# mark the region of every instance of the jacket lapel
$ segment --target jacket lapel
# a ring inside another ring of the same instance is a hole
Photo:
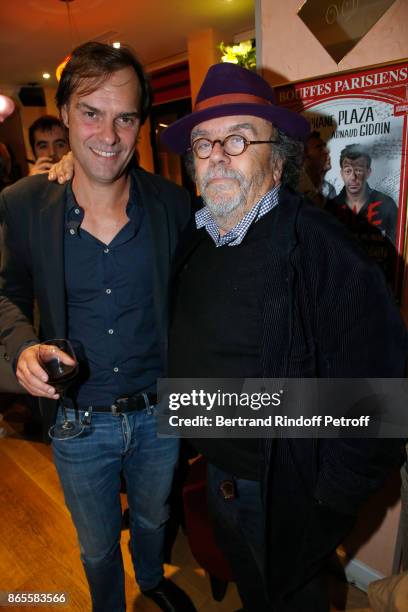
[[[46,204],[40,213],[40,238],[41,262],[43,277],[42,294],[45,299],[45,303],[40,305],[42,313],[46,310],[47,316],[43,317],[46,324],[46,333],[52,333],[56,337],[65,337],[66,333],[65,275],[64,270],[64,229],[65,207],[65,189],[55,183],[50,183],[44,193]]]
[[[137,190],[147,215],[152,239],[153,271],[153,291],[155,307],[156,320],[158,325],[159,337],[162,342],[166,343],[167,339],[168,311],[168,293],[169,271],[172,245],[171,244],[171,233],[167,211],[169,203],[162,200],[160,191],[156,185],[149,179],[149,175],[137,170],[133,173],[137,184]]]

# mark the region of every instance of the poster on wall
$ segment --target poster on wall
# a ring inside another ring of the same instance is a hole
[[[358,237],[371,255],[382,265],[389,281],[394,287],[396,297],[400,298],[404,264],[404,258],[408,178],[408,158],[407,153],[408,131],[408,61],[328,76],[281,86],[275,88],[279,104],[301,113],[307,118],[312,132],[318,132],[322,140],[326,142],[330,157],[324,179],[331,193],[327,208],[336,209],[336,215],[351,228],[358,226]],[[361,204],[358,204],[357,190],[361,192]],[[352,202],[357,203],[357,210]]]

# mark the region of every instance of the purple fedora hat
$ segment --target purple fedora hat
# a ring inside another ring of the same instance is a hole
[[[310,132],[308,122],[300,115],[276,104],[275,97],[272,87],[261,77],[256,73],[231,63],[219,63],[210,67],[199,91],[192,113],[176,121],[163,131],[161,135],[161,141],[171,150],[179,154],[184,154],[189,147],[191,130],[200,123],[218,117],[237,115],[251,115],[265,119],[294,139],[305,140]]]

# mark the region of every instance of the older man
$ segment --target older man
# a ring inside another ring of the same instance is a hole
[[[46,423],[64,423],[63,412],[57,409],[58,394],[39,360],[39,341],[64,337],[83,346],[78,356],[83,368],[67,410],[70,423],[62,430],[69,433],[73,422],[81,422],[82,433],[75,437],[54,434],[53,452],[64,495],[78,534],[83,564],[90,588],[94,612],[119,612],[125,610],[124,569],[120,546],[121,522],[120,484],[122,472],[126,481],[130,514],[131,552],[137,580],[142,592],[166,612],[194,610],[189,598],[172,582],[163,578],[163,548],[165,527],[169,512],[167,502],[178,457],[178,441],[156,436],[156,379],[165,372],[167,340],[167,292],[170,263],[179,235],[190,216],[189,198],[185,190],[136,168],[133,157],[139,131],[151,107],[150,87],[140,63],[128,49],[93,42],[77,47],[63,71],[57,92],[57,102],[70,136],[70,145],[75,157],[75,177],[64,186],[47,182],[47,176],[28,177],[1,193],[1,211],[5,229],[4,259],[0,281],[0,336],[15,367],[18,380],[30,394],[40,397]],[[34,297],[39,302],[41,338],[32,327]],[[73,363],[67,355],[61,354],[63,363]]]
[[[169,353],[170,374],[175,377],[209,378],[336,377],[402,376],[407,349],[406,332],[377,267],[363,255],[336,220],[306,201],[289,186],[296,183],[307,126],[305,119],[276,105],[271,87],[260,76],[230,63],[211,66],[200,90],[193,113],[172,124],[163,134],[163,142],[175,152],[186,154],[205,206],[196,213],[194,230],[179,255]],[[352,526],[359,507],[381,484],[400,452],[399,444],[389,440],[331,440],[287,439],[271,440],[203,438],[194,442],[208,460],[208,498],[217,540],[230,562],[244,607],[246,611],[303,612],[327,612],[329,608],[324,573],[327,560]]]

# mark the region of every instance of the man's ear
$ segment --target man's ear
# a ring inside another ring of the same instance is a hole
[[[371,175],[372,170],[371,166],[369,169],[368,167],[367,178]]]
[[[280,159],[276,159],[272,170],[272,174],[274,182],[275,185],[279,184],[281,181],[283,170],[283,161]]]
[[[63,105],[61,108],[61,117],[64,124],[66,128],[69,128],[68,112],[67,105]]]

